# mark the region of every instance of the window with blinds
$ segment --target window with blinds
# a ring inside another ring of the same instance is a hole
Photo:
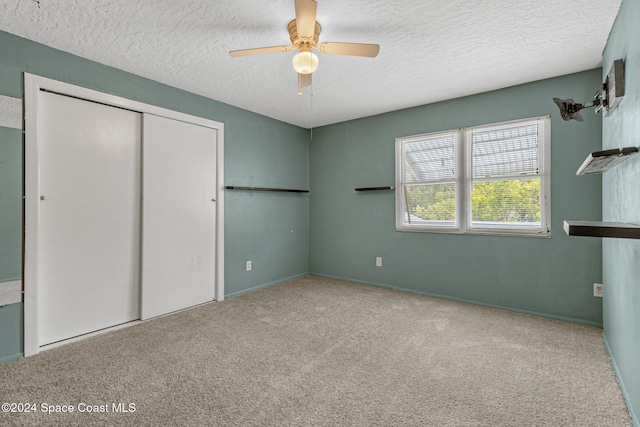
[[[406,139],[401,143],[402,159],[402,185],[398,187],[404,195],[404,208],[403,217],[406,224],[425,225],[436,227],[454,227],[456,223],[455,209],[456,183],[456,131],[450,131],[441,133],[419,136]]]
[[[549,236],[549,192],[550,194],[549,169],[550,120],[548,116],[435,133],[396,139],[396,177],[397,199],[396,229],[403,231],[444,231],[501,234],[536,235]]]
[[[542,225],[544,204],[542,186],[544,166],[543,161],[548,118],[538,118],[497,125],[480,126],[467,129],[465,139],[467,143],[471,167],[470,187],[467,192],[467,206],[471,208],[468,213],[469,229],[517,229],[524,231],[542,232]]]

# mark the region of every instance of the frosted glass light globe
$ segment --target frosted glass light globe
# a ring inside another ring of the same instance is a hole
[[[301,74],[310,74],[314,72],[317,68],[319,63],[318,58],[315,54],[310,51],[301,51],[295,55],[292,60],[294,69]]]

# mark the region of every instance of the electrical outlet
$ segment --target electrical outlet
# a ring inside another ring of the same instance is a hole
[[[376,265],[377,267],[381,267],[382,265],[382,257],[376,257]]]
[[[603,284],[595,283],[594,282],[593,289],[593,293],[594,297],[598,297],[602,298],[603,296]]]
[[[252,269],[252,261],[248,260],[250,261],[246,261],[246,271],[251,271]]]

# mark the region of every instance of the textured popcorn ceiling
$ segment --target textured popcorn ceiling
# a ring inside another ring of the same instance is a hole
[[[603,48],[622,0],[318,0],[318,22],[323,26],[319,41],[343,41],[381,44],[377,59],[319,54],[320,66],[313,76],[313,86],[297,97],[297,76],[291,65],[292,52],[231,59],[228,50],[290,44],[286,25],[294,16],[293,0],[4,0],[0,5],[0,29],[77,55],[176,87],[306,128],[318,126],[463,96],[593,68],[600,65]],[[562,98],[572,94],[558,93]]]

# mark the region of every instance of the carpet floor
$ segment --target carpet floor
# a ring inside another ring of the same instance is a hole
[[[0,425],[273,426],[554,426],[631,426],[631,422],[602,339],[600,329],[385,289],[308,276],[218,303],[213,303],[74,342],[0,366],[0,403],[11,402],[36,412],[22,413],[0,413]],[[74,412],[54,412],[70,407]]]

